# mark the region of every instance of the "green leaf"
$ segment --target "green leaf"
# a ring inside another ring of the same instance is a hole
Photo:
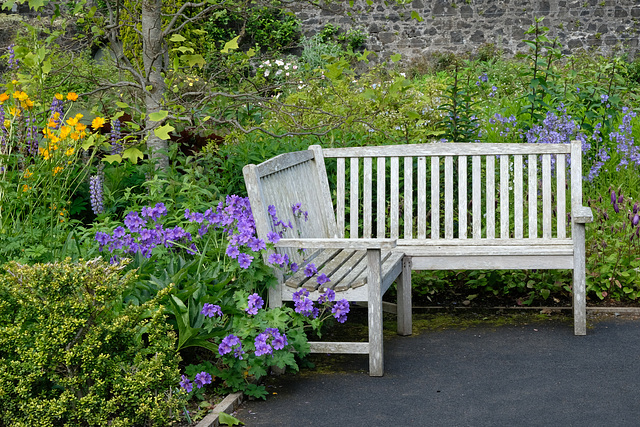
[[[169,40],[169,41],[174,42],[182,42],[186,40],[186,38],[178,34],[173,34]]]
[[[390,55],[390,60],[395,63],[399,61],[401,59],[402,55],[399,53],[397,53],[391,56]]]
[[[45,60],[42,64],[42,70],[43,74],[47,74],[51,71],[52,67],[51,61],[49,60]]]
[[[416,120],[421,118],[420,114],[414,111],[409,111],[408,110],[407,115],[410,120]]]
[[[218,419],[220,424],[231,426],[240,425],[245,425],[243,422],[232,416],[222,411],[219,415]]]
[[[168,116],[168,111],[162,110],[159,111],[154,113],[149,114],[149,118],[150,120],[158,122],[163,120],[164,119]]]
[[[95,134],[90,134],[90,136],[86,139],[85,140],[82,145],[83,150],[87,150],[93,146],[94,146],[96,142],[95,139]]]
[[[117,155],[109,155],[105,156],[102,160],[103,162],[110,163],[117,162],[118,164],[122,162],[122,156],[115,154]]]
[[[411,19],[415,19],[419,22],[422,22],[424,20],[417,11],[412,11],[411,14]]]
[[[6,10],[10,10],[13,6],[15,2],[15,0],[4,0],[1,8]]]
[[[176,50],[184,54],[190,52],[188,53],[192,53],[195,51],[191,48],[186,46],[181,46],[173,50]]]
[[[123,102],[121,102],[117,101],[116,104],[119,108],[129,108],[129,105]]]
[[[181,58],[186,61],[189,66],[193,67],[197,65],[203,68],[206,64],[206,62],[202,55],[196,54],[194,55],[183,55]]]
[[[154,134],[159,138],[163,140],[167,140],[171,138],[170,137],[169,133],[175,130],[175,128],[168,124],[155,129],[154,130]]]
[[[42,7],[45,5],[45,1],[47,0],[29,0],[29,6],[35,10],[37,11]]]
[[[238,40],[240,36],[237,36],[231,40],[227,42],[226,41],[224,48],[219,52],[223,53],[227,53],[231,50],[235,50],[239,48],[238,44]]]
[[[123,160],[124,159],[129,159],[133,164],[137,164],[138,160],[143,158],[144,156],[142,152],[136,147],[132,147],[125,149],[122,155]]]

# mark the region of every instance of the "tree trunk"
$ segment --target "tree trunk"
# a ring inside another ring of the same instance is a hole
[[[163,38],[161,12],[162,0],[142,0],[141,24],[143,48],[143,57],[144,75],[146,79],[144,97],[146,112],[145,125],[149,133],[147,143],[152,159],[156,160],[156,169],[168,170],[169,164],[168,155],[168,143],[155,135],[154,130],[159,127],[161,123],[150,119],[149,114],[160,111],[163,106],[166,87],[163,76],[164,68],[164,59],[167,53],[167,46]]]

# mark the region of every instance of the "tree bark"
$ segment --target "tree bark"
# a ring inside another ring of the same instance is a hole
[[[149,119],[149,114],[161,111],[165,100],[166,84],[163,76],[164,68],[164,60],[166,52],[166,44],[163,37],[162,26],[162,0],[142,0],[141,23],[143,50],[143,61],[145,81],[144,90],[144,99],[146,110],[145,126],[148,132],[147,146],[151,156],[156,162],[156,168],[167,171],[169,166],[168,153],[168,142],[157,137],[154,132],[162,123]]]

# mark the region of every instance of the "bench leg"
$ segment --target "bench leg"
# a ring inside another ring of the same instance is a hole
[[[575,224],[573,229],[574,249],[573,291],[574,335],[586,335],[586,263],[585,256],[585,228],[584,224]]]
[[[381,251],[378,249],[367,249],[368,275],[368,318],[369,340],[369,376],[382,376],[384,371],[383,360],[383,328],[381,287],[382,283],[381,275]]]
[[[404,256],[402,262],[402,272],[397,280],[397,334],[404,336],[412,335],[412,304],[411,269],[411,258]]]

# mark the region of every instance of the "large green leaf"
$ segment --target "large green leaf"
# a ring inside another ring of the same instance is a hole
[[[168,124],[154,129],[154,134],[159,138],[163,140],[166,140],[170,139],[170,132],[174,131],[175,129],[174,127]]]

